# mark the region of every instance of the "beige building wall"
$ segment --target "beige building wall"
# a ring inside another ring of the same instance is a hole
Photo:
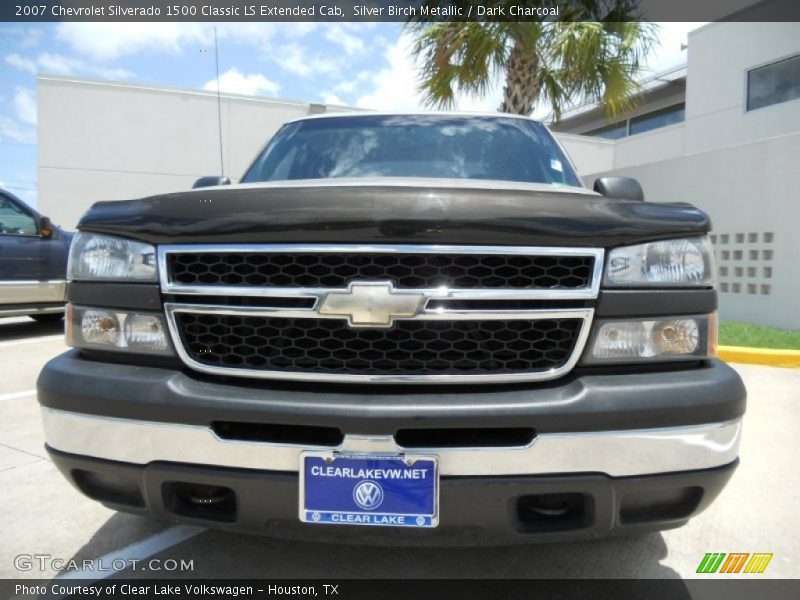
[[[615,174],[635,177],[643,185],[647,202],[690,202],[710,214],[712,219],[720,284],[720,314],[723,319],[762,324],[783,328],[800,329],[800,311],[796,308],[800,293],[800,211],[797,206],[800,187],[800,171],[797,167],[797,158],[800,154],[800,132],[790,135],[644,164],[584,175],[584,180],[590,184],[598,175]]]
[[[38,77],[38,209],[64,227],[73,229],[84,212],[96,201],[127,199],[188,189],[199,176],[220,175],[217,93],[45,76]],[[285,122],[322,109],[333,111],[350,109],[255,97],[221,94],[224,173],[234,180],[238,179],[266,142]]]
[[[686,138],[684,152],[688,154],[776,137],[800,130],[800,101],[788,102],[746,112],[746,92],[747,72],[752,69],[800,54],[800,22],[781,23],[713,23],[689,33],[686,105]]]

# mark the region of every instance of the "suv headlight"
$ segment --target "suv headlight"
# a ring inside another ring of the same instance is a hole
[[[708,236],[702,236],[681,239],[658,241],[610,250],[603,283],[609,287],[700,287],[711,286],[715,283],[713,251]]]
[[[141,242],[99,234],[80,232],[72,240],[68,265],[68,279],[90,281],[157,281],[156,253],[153,245]]]

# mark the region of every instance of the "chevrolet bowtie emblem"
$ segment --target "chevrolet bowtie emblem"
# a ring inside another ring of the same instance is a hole
[[[395,318],[416,316],[424,303],[425,296],[420,293],[396,292],[390,282],[379,283],[352,283],[347,291],[328,293],[324,298],[318,310],[319,314],[324,315],[347,317],[350,324],[356,326],[390,327]]]

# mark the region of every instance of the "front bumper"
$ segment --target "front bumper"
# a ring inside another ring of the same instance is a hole
[[[738,455],[741,420],[683,427],[596,432],[548,433],[538,435],[528,444],[517,446],[469,447],[449,447],[403,446],[391,436],[346,435],[336,446],[222,439],[208,426],[171,424],[94,416],[43,408],[42,415],[48,446],[64,452],[141,465],[161,461],[286,472],[300,472],[303,451],[332,451],[360,454],[372,453],[382,455],[411,454],[438,455],[439,473],[444,476],[531,475],[597,472],[616,477],[712,468],[733,462]]]
[[[118,509],[148,513],[170,519],[276,535],[308,535],[317,539],[356,534],[357,539],[403,538],[418,542],[425,538],[473,543],[589,536],[678,526],[708,505],[724,486],[736,465],[745,391],[737,374],[721,362],[675,371],[607,373],[576,372],[561,380],[536,385],[451,388],[319,387],[212,380],[174,369],[98,362],[71,351],[47,363],[38,383],[48,448],[67,478],[87,495]],[[326,527],[296,523],[301,453],[306,450],[390,454],[437,454],[441,479],[440,526],[433,532],[363,532],[361,528]],[[505,428],[528,428],[536,434],[525,444],[426,446],[404,444],[396,432],[436,428],[499,431]],[[321,427],[340,432],[342,439],[325,445],[219,437],[216,422],[277,424],[295,427]],[[233,491],[225,520],[184,507],[170,491],[172,485],[214,485]],[[568,517],[541,520],[524,507],[554,493],[564,502]]]
[[[302,523],[298,519],[298,474],[254,469],[235,469],[161,462],[137,465],[66,454],[48,448],[51,458],[65,476],[86,495],[114,509],[163,519],[232,531],[319,542],[407,545],[486,545],[597,538],[612,535],[632,534],[678,527],[705,508],[716,498],[732,475],[737,463],[700,471],[617,478],[599,474],[528,476],[442,477],[440,484],[440,524],[434,529],[348,527]],[[186,483],[226,487],[236,496],[229,513],[215,513],[190,505],[174,493],[175,486]],[[529,504],[546,495],[569,498],[569,510],[560,516],[542,516],[528,509]]]

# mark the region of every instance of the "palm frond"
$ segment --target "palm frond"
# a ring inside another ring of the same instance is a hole
[[[537,100],[549,105],[558,120],[565,108],[580,101],[603,101],[607,117],[611,118],[632,109],[641,99],[641,88],[637,78],[643,63],[655,40],[657,25],[635,20],[639,0],[569,0],[569,9],[559,22],[412,22],[407,25],[414,37],[413,55],[421,65],[419,84],[429,106],[453,108],[458,91],[477,96],[488,94],[498,80],[505,76],[503,110],[529,112]]]
[[[422,63],[419,86],[426,96],[426,101],[430,106],[449,108],[453,106],[457,89],[475,95],[484,95],[491,87],[495,75],[505,62],[506,49],[503,28],[494,23],[454,22],[440,23],[415,23],[412,27],[415,37],[413,52],[415,58]]]

